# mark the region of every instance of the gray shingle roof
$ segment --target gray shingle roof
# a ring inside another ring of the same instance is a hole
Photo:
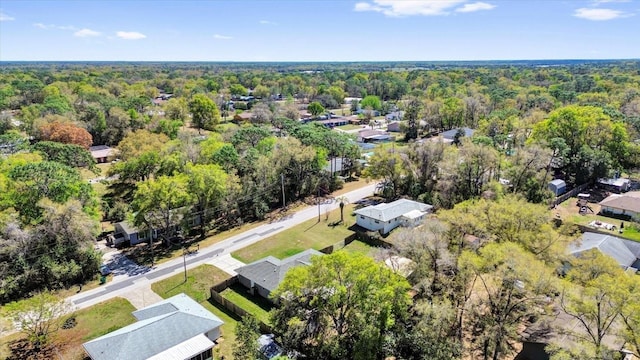
[[[133,313],[135,317],[142,320],[83,344],[84,348],[93,360],[110,360],[114,359],[141,360],[146,359],[196,336],[205,333],[222,325],[223,321],[185,294],[180,294],[140,310]]]
[[[453,140],[459,129],[451,129],[440,134],[443,138]],[[464,131],[464,136],[467,137],[472,137],[476,130],[466,127],[463,128],[459,128]]]
[[[367,207],[354,211],[355,215],[360,215],[382,221],[388,221],[399,217],[414,210],[417,210],[426,213],[432,210],[433,206],[426,204],[406,199],[402,199],[389,203],[385,203]]]
[[[627,240],[612,236],[598,233],[585,232],[580,240],[570,245],[569,249],[571,254],[576,255],[591,249],[597,249],[603,253],[614,258],[620,265],[626,268],[635,264],[640,256],[640,244],[630,240]]]
[[[118,223],[115,225],[119,225],[122,229],[125,232],[130,235],[133,234],[138,233],[139,231],[135,226],[126,221],[123,221]]]
[[[275,290],[282,281],[290,268],[301,265],[311,265],[311,256],[320,256],[325,254],[313,249],[308,250],[281,260],[271,256],[258,260],[235,270],[237,274],[248,279],[270,291]]]
[[[93,155],[91,156],[95,158],[99,158],[108,157],[114,155],[115,151],[114,149],[108,146],[104,145],[99,145],[95,146],[91,146],[88,151]]]

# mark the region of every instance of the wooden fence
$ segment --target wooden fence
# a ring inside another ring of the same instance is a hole
[[[550,208],[552,208],[561,203],[572,197],[573,197],[585,190],[589,185],[590,184],[583,184],[579,186],[574,188],[568,192],[561,195],[555,198],[555,200],[550,204]]]
[[[212,299],[217,303],[221,305],[226,309],[238,317],[241,318],[247,315],[254,316],[248,312],[238,305],[231,301],[223,297],[220,293],[226,289],[230,286],[238,283],[238,277],[234,275],[234,277],[224,280],[217,284],[211,287],[210,291]],[[272,333],[273,331],[271,327],[267,324],[258,319],[257,319],[261,333]]]

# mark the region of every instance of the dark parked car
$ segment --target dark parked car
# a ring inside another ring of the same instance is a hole
[[[104,264],[103,263],[100,267],[100,274],[103,276],[109,275],[111,272],[111,270],[108,265]]]

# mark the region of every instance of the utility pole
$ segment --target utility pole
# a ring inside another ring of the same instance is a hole
[[[153,268],[154,264],[154,257],[153,240],[153,228],[150,228],[150,235],[149,233],[150,238],[149,245],[150,243],[151,257],[151,268]]]
[[[285,195],[284,178],[284,174],[281,174],[282,193],[282,197],[283,209],[286,208]]]
[[[318,186],[317,202],[318,204],[318,223],[320,222],[321,218],[320,198],[320,186]]]
[[[186,284],[187,280],[187,276],[186,259],[186,255],[187,253],[186,248],[183,247],[183,255],[184,273],[184,281]]]

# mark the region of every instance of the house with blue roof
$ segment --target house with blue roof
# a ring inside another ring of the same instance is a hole
[[[224,322],[201,305],[183,293],[165,300],[131,313],[139,321],[135,323],[112,332],[83,344],[85,351],[92,360],[112,360],[116,359],[139,360],[213,360],[212,350],[220,336],[220,327]]]

